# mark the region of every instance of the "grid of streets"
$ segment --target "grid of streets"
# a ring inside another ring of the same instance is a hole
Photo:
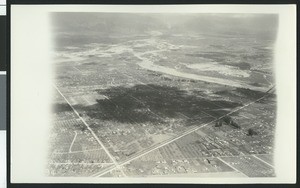
[[[269,97],[269,93],[264,94],[263,96],[253,101],[251,101],[241,106],[235,108],[222,116],[216,117],[209,114],[209,109],[207,112],[203,111],[203,115],[207,115],[207,117],[215,117],[209,121],[196,126],[194,126],[168,139],[166,139],[159,143],[151,146],[147,148],[147,149],[132,155],[123,161],[117,162],[112,154],[108,150],[100,140],[94,131],[90,127],[83,118],[84,118],[67,99],[64,95],[58,88],[55,84],[54,86],[64,100],[71,108],[76,115],[79,120],[85,125],[95,139],[99,143],[101,150],[102,148],[110,159],[111,164],[102,169],[95,173],[91,173],[90,176],[99,177],[104,176],[111,173],[115,176],[126,176],[123,169],[125,165],[131,164],[132,161],[138,160],[142,157],[154,151],[164,147],[164,146],[169,145],[184,137],[196,132],[197,130],[201,130],[206,126],[214,126],[213,122],[216,122],[220,120],[224,117],[237,112],[241,111],[245,108],[259,102],[264,99]],[[225,161],[231,158],[225,158],[227,157],[231,157],[236,160],[239,158],[228,155],[230,156],[210,156],[209,159],[205,158],[205,160],[209,160],[211,164],[219,164],[215,162],[211,162],[216,160],[223,165],[225,165],[230,168],[229,172],[233,171],[240,175],[246,175],[235,167],[234,162],[232,165],[230,161]],[[246,154],[242,153],[236,156],[245,157],[255,157],[250,159],[259,164],[259,162],[263,162],[264,166],[270,167],[265,169],[273,172],[273,166],[264,160],[261,156],[268,156],[270,157],[272,153],[262,154]],[[218,108],[216,109],[225,108],[216,104],[213,106]],[[75,131],[75,135],[71,143],[73,145],[77,134]],[[131,96],[126,95],[126,97],[130,97],[139,102],[139,100]],[[105,100],[109,100],[108,97],[104,97]],[[187,119],[191,119],[187,117],[188,116],[183,115]],[[85,101],[86,97],[81,96]],[[85,165],[86,163],[84,162],[80,165]],[[149,87],[152,91],[154,88]],[[161,162],[165,162],[163,159]],[[76,152],[81,152],[80,150]],[[188,158],[183,159],[187,160]],[[240,158],[240,160],[244,158]]]
[[[248,36],[191,34],[187,35],[170,34],[166,36],[156,31],[138,35],[123,35],[120,30],[109,38],[90,35],[58,33],[60,43],[54,51],[54,65],[55,71],[53,105],[53,125],[50,137],[48,172],[49,176],[86,177],[254,177],[276,177],[273,159],[276,111],[276,97],[272,64],[272,57],[274,40],[266,39],[256,40]],[[75,35],[79,38],[70,41]]]

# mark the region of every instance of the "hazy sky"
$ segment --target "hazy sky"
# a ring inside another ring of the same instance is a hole
[[[74,40],[75,36],[83,41],[93,38],[103,38],[113,36],[127,36],[144,35],[152,31],[158,31],[166,35],[174,34],[189,35],[199,34],[202,35],[226,35],[248,37],[259,39],[275,40],[278,26],[278,15],[274,14],[215,14],[199,14],[194,13],[186,14],[174,13],[170,14],[154,13],[88,13],[80,12],[64,13],[61,12],[57,13],[52,13],[53,33],[62,40],[67,41]]]

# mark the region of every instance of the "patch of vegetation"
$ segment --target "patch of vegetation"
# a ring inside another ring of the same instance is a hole
[[[224,62],[224,64],[231,66],[236,67],[242,70],[250,70],[251,66],[250,64],[245,62],[235,63],[228,63]]]
[[[251,66],[250,64],[245,62],[240,62],[242,63],[237,63],[233,65],[241,69],[242,70],[250,70]]]
[[[203,115],[202,112],[208,109],[220,108],[212,103],[216,102],[208,99],[200,98],[186,91],[173,87],[149,84],[147,85],[136,85],[132,87],[114,87],[103,90],[96,90],[99,94],[107,96],[107,99],[97,100],[97,104],[89,106],[78,106],[75,108],[80,108],[85,111],[87,111],[87,115],[92,118],[115,121],[125,123],[142,123],[151,122],[162,123],[171,118],[180,119],[179,114],[183,114],[188,117],[196,118]],[[226,101],[219,101],[226,108],[234,108],[242,104]],[[213,116],[219,117],[229,112],[225,110],[219,110],[211,112]]]
[[[250,128],[249,128],[247,132],[247,135],[250,136],[258,135],[258,131],[257,133],[254,129]]]
[[[231,126],[237,129],[238,129],[242,128],[235,122],[234,121],[231,117],[227,115],[227,116],[224,117],[220,120],[216,122],[215,127],[221,127],[223,124],[223,122],[226,123],[226,124]]]
[[[65,103],[56,103],[52,105],[52,111],[56,113],[71,111],[73,111],[69,104]]]
[[[263,86],[259,83],[255,82],[251,83],[250,84],[250,85],[258,87],[259,87]]]
[[[263,97],[266,93],[264,92],[251,90],[246,88],[236,88],[237,93],[238,92],[248,99],[253,100]]]

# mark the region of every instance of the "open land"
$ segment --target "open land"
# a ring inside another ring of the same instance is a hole
[[[49,154],[49,175],[54,176],[130,177],[195,177],[274,177],[273,149],[276,113],[276,96],[274,92],[274,76],[272,70],[272,53],[273,41],[267,40],[255,41],[251,38],[240,38],[225,36],[195,35],[196,36],[164,35],[153,34],[129,37],[116,36],[109,42],[90,43],[81,45],[65,46],[56,50],[54,64],[56,74],[54,84],[55,94],[53,100],[53,124],[51,136],[51,148]]]

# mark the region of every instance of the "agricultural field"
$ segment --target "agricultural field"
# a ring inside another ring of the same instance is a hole
[[[55,48],[53,64],[55,71],[53,106],[53,125],[50,137],[51,145],[49,152],[49,176],[131,177],[210,177],[274,177],[273,157],[276,111],[276,97],[274,75],[272,69],[274,39],[259,39],[247,36],[199,34],[183,35],[169,31],[165,33],[154,29],[148,32],[137,35],[124,35],[116,33],[107,38],[101,37],[92,42],[90,36],[77,35],[87,40],[69,42],[69,37],[74,35],[60,36],[60,42],[66,42]]]

